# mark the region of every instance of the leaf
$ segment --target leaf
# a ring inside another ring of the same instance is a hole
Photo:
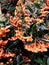
[[[49,43],[49,40],[42,38],[39,39],[45,42]]]
[[[42,63],[42,65],[47,65],[46,60],[46,58],[43,58]]]
[[[0,6],[0,14],[2,14],[1,7],[1,3]]]
[[[0,26],[5,26],[9,25],[9,20],[5,20],[4,22],[3,20],[1,21],[0,22],[1,25]]]
[[[45,58],[41,59],[40,57],[36,59],[35,58],[35,62],[41,65],[46,65],[46,59]]]
[[[15,13],[13,13],[15,9],[15,7],[16,5],[12,3],[7,2],[5,3],[6,2],[2,3],[1,8],[2,6],[3,11],[2,9],[3,13],[5,13],[6,15],[7,11],[11,11],[9,12],[13,15]],[[4,10],[5,10],[5,11],[4,12]]]
[[[37,37],[37,28],[35,22],[34,24],[30,26],[30,32],[33,36],[33,38]]]
[[[23,57],[20,57],[20,55],[17,55],[16,59],[17,65],[19,65],[23,63],[24,61]]]
[[[8,48],[12,48],[16,46],[18,43],[18,41],[16,41],[12,43]]]
[[[47,30],[46,26],[45,25],[41,25],[37,27],[42,30]]]
[[[49,65],[49,56],[47,59],[47,65]]]
[[[37,58],[36,60],[35,58],[35,62],[41,64],[42,64],[42,59],[41,58]]]
[[[31,12],[33,13],[33,9],[29,6],[27,6],[27,9]]]
[[[43,0],[35,0],[34,2],[34,6],[38,8],[39,9],[44,7],[42,7],[44,2]]]
[[[35,7],[39,8],[40,10],[40,4],[36,3],[34,3]]]
[[[39,10],[38,9],[36,13],[37,15],[38,18],[41,14]]]

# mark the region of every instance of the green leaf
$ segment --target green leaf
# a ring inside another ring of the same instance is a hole
[[[40,10],[37,10],[36,15],[37,13],[37,17],[39,17],[41,15]]]
[[[6,21],[1,20],[3,21],[0,21],[0,25],[1,24],[4,26],[9,24],[9,20],[4,20]]]
[[[36,38],[37,36],[37,28],[35,22],[34,24],[30,26],[30,32],[33,36],[33,38]]]
[[[37,58],[36,60],[35,58],[35,62],[41,64],[42,64],[42,59],[41,58]]]
[[[34,3],[35,7],[39,8],[40,10],[40,4],[36,3]]]
[[[33,13],[33,9],[29,6],[27,6],[27,9],[31,12]]]
[[[35,58],[35,62],[41,65],[46,65],[46,59],[45,58],[41,59],[39,56],[36,60]]]
[[[46,60],[46,58],[43,58],[42,65],[47,65]]]
[[[47,65],[49,65],[49,56],[47,60]]]

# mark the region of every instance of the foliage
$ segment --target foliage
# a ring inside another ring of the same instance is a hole
[[[44,0],[34,0],[36,1],[28,0],[22,0],[24,1],[20,0],[0,0],[0,5],[1,3],[0,9],[1,7],[0,12],[1,12],[0,15],[0,65],[4,65],[2,64],[7,65],[49,65],[49,5],[48,7]]]

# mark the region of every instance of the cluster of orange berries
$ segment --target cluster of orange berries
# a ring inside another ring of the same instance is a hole
[[[0,29],[0,37],[5,37],[6,36],[6,32],[7,34],[10,30],[5,27],[4,27]]]
[[[24,32],[21,30],[17,30],[14,32],[16,32],[15,36],[14,36],[10,38],[7,39],[11,41],[20,40],[25,43],[28,42],[33,42],[33,40],[32,35],[27,37],[24,36]]]
[[[0,59],[2,59],[2,58],[8,58],[10,57],[12,58],[15,57],[15,54],[14,53],[10,53],[10,52],[6,53],[4,52],[4,48],[8,44],[8,41],[14,41],[18,39],[24,42],[24,49],[28,50],[28,51],[31,51],[31,52],[38,53],[38,52],[46,52],[48,47],[49,48],[49,43],[45,43],[46,42],[40,41],[40,40],[37,43],[33,43],[34,40],[33,40],[32,35],[26,37],[24,36],[24,28],[23,27],[24,24],[23,24],[22,18],[24,19],[25,22],[25,28],[30,28],[31,25],[34,23],[36,23],[37,25],[40,25],[40,23],[43,23],[44,22],[44,18],[47,14],[49,14],[49,6],[45,5],[45,7],[41,9],[40,9],[40,11],[42,15],[39,18],[36,18],[36,17],[33,18],[33,17],[30,17],[30,13],[29,10],[26,8],[26,5],[33,6],[33,4],[29,0],[26,0],[25,5],[22,0],[19,0],[17,4],[18,6],[16,6],[16,10],[15,10],[15,16],[10,18],[10,24],[12,27],[15,27],[15,35],[10,38],[8,38],[7,40],[4,40],[3,42],[2,37],[6,37],[6,34],[10,32],[10,29],[7,28],[6,27],[4,27],[0,29],[0,38],[1,38],[1,40],[0,40],[0,46],[1,48],[0,48]],[[49,37],[44,36],[44,38],[48,39],[49,40]],[[27,43],[27,42],[31,42],[32,44],[25,44],[25,43]],[[29,58],[26,58],[25,60]],[[30,3],[32,4],[30,5]],[[8,61],[7,64],[8,64]],[[47,3],[48,4],[48,2]],[[22,16],[24,16],[22,17]],[[47,1],[48,1],[48,0]],[[28,3],[28,4],[27,4]],[[24,17],[24,18],[23,17]],[[30,61],[30,60],[29,60]]]
[[[10,65],[9,64],[14,61],[12,59],[11,57],[8,61],[7,63],[6,61],[6,65]],[[5,65],[3,62],[0,62],[0,65]]]
[[[49,6],[45,5],[45,7],[41,9],[42,16],[41,14],[40,18],[44,19],[44,18],[48,13],[49,15]]]
[[[49,36],[48,35],[44,35],[44,38],[47,40],[49,40]]]
[[[4,48],[0,48],[0,59],[1,59],[5,58],[3,59],[9,58],[9,60],[5,63],[8,64],[12,62],[12,58],[16,56],[15,55],[14,53],[9,53],[11,52],[5,53],[3,49]],[[1,65],[6,65],[2,62],[0,62]]]
[[[4,40],[0,40],[0,47],[4,48],[7,44],[8,42],[8,40],[2,41]]]
[[[49,6],[47,6],[45,2],[43,5],[44,6],[41,10],[40,8],[40,12],[41,14],[39,18],[34,17],[30,17],[30,13],[28,9],[27,10],[26,5],[33,6],[33,4],[29,1],[27,0],[25,3],[25,5],[22,0],[19,0],[16,6],[15,14],[14,19],[13,17],[10,21],[12,22],[10,22],[12,26],[16,27],[18,30],[16,30],[16,33],[14,37],[9,38],[9,40],[13,41],[12,40],[14,41],[14,40],[18,39],[23,41],[24,42],[33,42],[33,39],[31,35],[28,37],[24,37],[24,31],[22,31],[23,30],[23,24],[24,25],[22,20],[22,16],[24,16],[24,20],[26,24],[25,25],[26,28],[30,28],[30,27],[33,23],[37,23],[35,24],[40,25],[40,23],[44,23],[44,19],[47,14],[49,14]],[[41,43],[39,40],[39,42],[35,44],[36,43],[34,43],[30,45],[25,45],[24,48],[30,51],[35,52],[42,52],[47,51],[47,47],[45,47],[49,45],[47,44],[45,44],[45,43],[41,41]],[[20,31],[20,26],[22,28],[22,30],[21,29]],[[26,4],[27,3],[29,4]],[[31,4],[30,5],[30,3],[31,3]],[[17,7],[17,5],[18,5],[18,6]],[[45,46],[42,46],[43,45]]]
[[[7,53],[4,52],[3,48],[1,48],[0,51],[0,59],[5,58],[14,57],[16,55],[14,54],[9,52]]]
[[[37,42],[39,43],[33,43],[29,45],[25,44],[27,45],[24,45],[24,48],[29,51],[36,53],[41,52],[46,52],[47,50],[48,47],[49,49],[49,43],[46,43],[42,41]]]
[[[10,32],[10,29],[6,28],[7,27],[2,27],[0,30],[0,59],[6,58],[5,59],[7,58],[12,59],[15,55],[15,54],[10,52],[6,53],[4,50],[5,47],[8,43],[8,39],[6,40],[2,40],[2,38],[6,37],[7,33]],[[1,65],[4,65],[4,63],[2,62],[0,62]],[[9,59],[9,61],[10,61],[10,60]]]
[[[48,12],[49,8],[44,2],[44,6],[43,4],[44,8],[40,9],[40,12],[41,14],[39,18],[34,17],[36,18],[30,17],[30,13],[28,9],[26,8],[26,4],[28,1],[27,7],[29,5],[30,7],[30,1],[27,0],[24,5],[22,0],[19,0],[18,3],[20,3],[16,5],[15,15],[13,19],[12,17],[10,24],[11,22],[11,25],[15,27],[19,27],[23,26],[22,15],[24,18],[24,20],[26,24],[25,27],[30,28],[30,25],[34,23],[35,21],[37,25],[41,25],[39,24],[44,22],[45,15],[46,16],[48,13],[49,15],[49,10]],[[31,3],[32,7],[34,6],[32,5]],[[18,6],[17,7],[17,5],[18,5]],[[41,19],[42,19],[42,20],[41,21]]]
[[[12,19],[9,20],[11,20],[10,24],[15,27],[21,27],[22,25],[22,20],[18,17],[17,16]]]

